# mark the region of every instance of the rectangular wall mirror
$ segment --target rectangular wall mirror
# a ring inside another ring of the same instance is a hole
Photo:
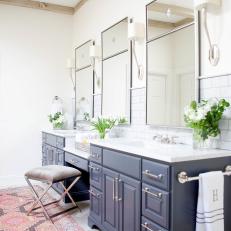
[[[78,121],[82,121],[87,119],[85,118],[92,118],[94,113],[93,110],[93,98],[94,76],[93,70],[90,59],[89,52],[90,47],[93,43],[94,42],[90,40],[75,49],[75,59],[76,71],[75,75],[76,85],[76,120]]]
[[[159,126],[184,127],[184,107],[195,99],[195,28],[194,19],[193,0],[181,1],[183,0],[158,0],[153,2],[146,6],[147,20],[147,124]]]
[[[127,34],[128,20],[127,18],[112,26],[106,30],[102,32],[102,53],[103,57],[102,68],[103,77],[102,88],[102,116],[111,116],[115,117],[120,116],[125,116],[130,122],[130,95],[131,73],[131,56],[130,43]]]

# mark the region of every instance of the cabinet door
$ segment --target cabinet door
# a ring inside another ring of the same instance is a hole
[[[141,205],[140,201],[141,197],[140,193],[141,189],[141,183],[138,181],[129,177],[122,175],[120,175],[118,183],[119,195],[118,193],[119,213],[120,219],[119,230],[122,231],[139,231],[140,229],[140,209],[141,211],[140,205]]]
[[[103,216],[102,221],[103,227],[104,227],[109,231],[118,231],[119,224],[118,219],[118,202],[116,199],[116,181],[118,181],[119,175],[118,173],[105,168],[103,170]]]
[[[46,147],[46,151],[47,163],[49,165],[53,165],[55,164],[56,154],[56,148],[55,148],[51,146],[47,145]]]
[[[62,165],[63,167],[64,163],[64,151],[62,150],[56,149],[56,164],[58,165]]]
[[[89,193],[90,191],[90,216],[96,221],[100,224],[101,224],[102,212],[102,193],[96,189],[92,187],[91,186]]]

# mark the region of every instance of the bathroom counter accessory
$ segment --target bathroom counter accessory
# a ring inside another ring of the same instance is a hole
[[[188,172],[183,171],[178,174],[178,179],[179,183],[183,184],[189,182],[197,180],[199,180],[199,176],[195,177],[189,177],[187,173]],[[223,175],[226,176],[231,176],[231,165],[229,165],[225,168],[225,172],[223,172]]]

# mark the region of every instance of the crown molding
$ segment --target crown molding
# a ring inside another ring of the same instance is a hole
[[[79,0],[81,1],[77,3],[77,4],[74,8],[74,12],[76,12],[89,0]]]
[[[63,6],[55,4],[40,2],[29,0],[0,0],[0,4],[10,5],[15,6],[31,8],[36,9],[49,11],[59,13],[71,15],[73,15],[75,11],[75,8],[66,6]]]

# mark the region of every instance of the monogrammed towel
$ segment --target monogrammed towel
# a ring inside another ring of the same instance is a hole
[[[224,177],[221,171],[212,172],[204,173],[199,175],[199,190],[197,208],[196,231],[224,231]]]

